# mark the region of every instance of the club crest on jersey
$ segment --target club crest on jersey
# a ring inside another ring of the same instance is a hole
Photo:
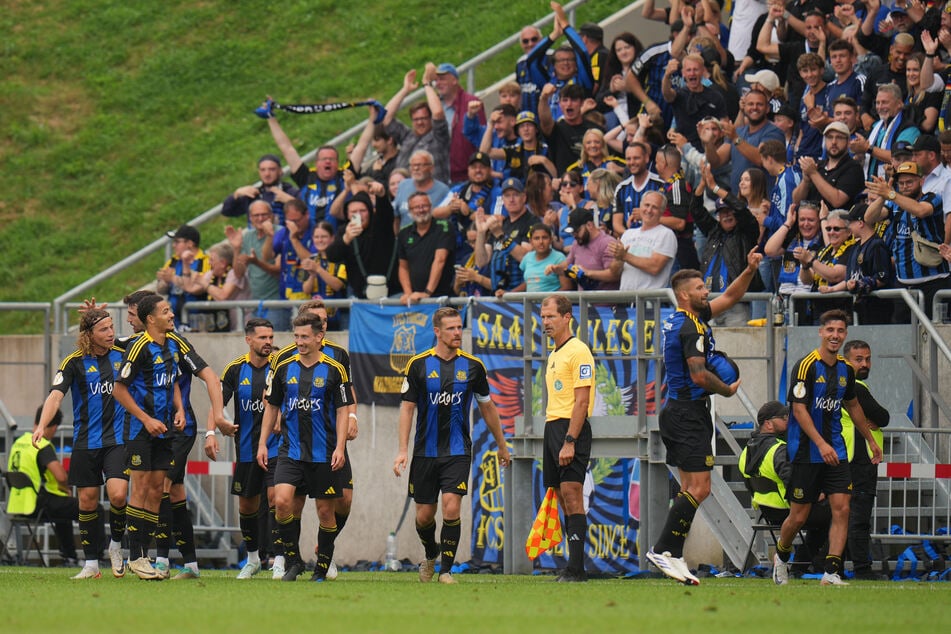
[[[313,381],[313,386],[317,388],[322,388],[324,385],[324,379],[321,377],[315,377]]]
[[[798,381],[793,389],[793,394],[795,397],[800,399],[804,397],[806,393],[805,385],[803,381]]]
[[[116,362],[114,362],[113,365],[114,372],[118,372],[120,368],[121,364],[120,360]]]
[[[455,380],[460,381],[465,381],[467,378],[467,372],[463,370],[457,371]]]
[[[590,379],[592,376],[592,368],[590,364],[583,364],[579,366],[579,379]]]
[[[55,376],[53,380],[53,385],[59,385],[63,383],[64,379],[63,375],[61,371],[58,371]]]
[[[840,387],[845,387],[847,383],[847,380],[845,376],[840,376],[839,379],[839,383]]]

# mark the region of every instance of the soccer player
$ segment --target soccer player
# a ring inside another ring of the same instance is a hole
[[[59,411],[65,394],[71,391],[73,406],[73,445],[68,484],[76,487],[79,500],[79,526],[85,561],[83,568],[73,579],[100,578],[99,562],[101,532],[98,502],[104,474],[107,494],[110,501],[110,525],[111,539],[108,550],[114,577],[124,577],[125,569],[121,548],[121,538],[125,531],[128,484],[123,436],[124,409],[113,399],[113,385],[122,361],[122,349],[114,346],[115,332],[111,316],[105,310],[93,308],[85,311],[80,320],[77,350],[63,360],[53,380],[49,395],[44,403],[39,424],[32,437],[34,447],[39,447],[45,429]]]
[[[870,425],[856,396],[854,369],[838,351],[847,339],[847,314],[840,310],[829,310],[819,317],[819,346],[796,363],[791,373],[788,400],[792,405],[793,416],[787,431],[788,453],[792,462],[792,473],[787,492],[791,512],[783,524],[774,557],[773,581],[779,586],[788,583],[788,561],[793,549],[792,542],[822,492],[828,498],[833,520],[829,530],[829,546],[820,585],[848,585],[841,579],[842,557],[847,538],[852,480],[845,441],[842,432],[842,407],[846,409],[855,427],[867,442],[873,466],[881,461],[882,450],[872,435]]]
[[[296,317],[293,323],[297,353],[279,364],[273,373],[266,393],[266,402],[257,455],[258,464],[266,470],[268,462],[267,438],[273,430],[280,410],[285,414],[281,425],[282,441],[275,474],[275,517],[284,547],[287,568],[283,580],[293,582],[304,569],[304,563],[298,552],[293,509],[295,489],[298,485],[306,484],[310,497],[315,498],[319,522],[318,539],[319,554],[312,581],[324,581],[332,558],[337,531],[333,499],[341,497],[336,472],[344,466],[348,419],[349,391],[346,385],[349,381],[347,368],[320,351],[324,334],[324,321],[318,316],[305,315]]]
[[[419,580],[425,584],[434,577],[436,556],[441,553],[439,583],[456,584],[451,572],[461,534],[461,500],[467,492],[471,461],[471,443],[469,413],[473,396],[498,446],[498,459],[501,466],[506,466],[510,459],[497,410],[491,400],[485,367],[480,360],[462,350],[462,319],[456,308],[444,307],[434,312],[433,321],[436,343],[433,348],[411,358],[405,369],[399,420],[399,451],[392,468],[398,478],[406,469],[410,434],[414,413],[418,411],[413,456],[409,476],[409,492],[416,504],[416,529],[425,550],[425,559],[419,566]],[[435,514],[441,491],[443,521],[439,543],[435,537]]]
[[[184,568],[175,578],[180,580],[198,578],[199,574],[194,539],[194,530],[187,504],[184,480],[188,456],[194,444],[197,431],[197,421],[190,399],[192,379],[195,375],[205,382],[211,407],[205,438],[214,435],[216,427],[228,436],[233,436],[237,427],[224,419],[221,387],[218,377],[184,337],[174,332],[174,322],[167,334],[176,344],[182,354],[177,357],[180,368],[177,379],[182,399],[186,422],[184,429],[171,431],[172,461],[165,478],[159,509],[159,517],[155,535],[157,548],[155,566],[164,579],[169,577],[169,554],[173,539],[184,561]],[[126,296],[125,301],[129,309],[129,323],[137,334],[143,330],[143,323],[138,315],[133,319],[132,311],[138,312],[138,304],[147,297],[136,293]],[[134,336],[122,343],[128,349],[135,340]]]
[[[699,580],[690,571],[683,558],[683,546],[700,503],[710,494],[711,480],[710,472],[714,464],[711,446],[713,431],[709,396],[714,393],[727,397],[732,396],[739,387],[739,381],[727,384],[705,366],[714,351],[714,342],[708,321],[731,308],[742,298],[763,259],[755,247],[747,254],[747,265],[721,295],[711,301],[701,273],[693,269],[682,269],[671,277],[671,288],[677,300],[677,309],[663,324],[663,352],[667,379],[668,399],[659,416],[660,433],[667,452],[666,463],[678,468],[681,488],[670,508],[659,539],[646,555],[647,559],[666,575],[687,585],[699,585]]]
[[[583,486],[591,450],[592,434],[588,418],[594,409],[594,361],[589,347],[571,333],[572,309],[570,300],[561,295],[552,295],[543,300],[541,307],[541,318],[544,333],[553,340],[555,347],[549,357],[546,372],[546,384],[548,399],[544,437],[543,470],[544,487],[555,489],[559,503],[565,514],[565,537],[568,548],[568,567],[555,579],[560,582],[586,582],[587,578],[584,566],[584,548],[587,532],[587,524],[583,501]]]
[[[344,366],[347,371],[348,377],[352,377],[349,355],[348,351],[338,344],[326,338],[328,315],[326,307],[322,300],[316,299],[304,303],[299,307],[298,315],[315,315],[323,319],[325,335],[321,343],[321,351]],[[352,465],[348,451],[344,465],[337,473],[338,483],[342,496],[334,499],[334,513],[337,524],[337,537],[338,539],[349,517],[353,495]],[[348,381],[347,386],[351,403],[347,407],[348,426],[347,441],[354,440],[358,434],[358,425],[357,406],[352,381]],[[278,364],[296,353],[296,344],[290,344],[277,352],[272,358],[271,367],[273,371]],[[300,518],[306,496],[299,491],[295,497],[294,520],[298,537],[300,533]],[[332,560],[327,571],[327,580],[335,580],[339,574],[336,565]],[[274,577],[278,578],[279,569],[275,563]]]
[[[262,569],[258,547],[260,538],[258,517],[262,490],[264,490],[267,471],[261,469],[256,460],[260,431],[264,408],[264,396],[273,342],[273,325],[265,319],[251,318],[245,325],[246,341],[249,351],[227,364],[221,379],[224,405],[234,397],[234,417],[239,431],[234,437],[237,462],[232,480],[231,493],[239,497],[238,504],[240,528],[247,551],[247,561],[236,579],[249,579]],[[209,459],[215,460],[218,452],[217,437],[213,433],[205,439],[205,452]],[[271,434],[267,440],[269,455],[277,450],[277,438]]]
[[[124,433],[127,460],[131,473],[132,490],[127,509],[127,524],[130,550],[129,569],[141,579],[153,580],[165,577],[153,567],[147,555],[149,544],[158,524],[158,515],[165,476],[172,464],[173,452],[169,428],[184,429],[185,415],[177,379],[179,368],[178,358],[184,354],[176,340],[167,335],[174,327],[174,314],[169,303],[158,295],[148,295],[137,304],[137,317],[145,327],[144,333],[130,343],[123,360],[119,378],[114,384],[113,398],[126,410]]]

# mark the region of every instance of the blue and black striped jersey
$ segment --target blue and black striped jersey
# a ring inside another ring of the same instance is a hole
[[[113,386],[122,364],[123,350],[115,346],[102,356],[84,355],[78,350],[64,358],[50,388],[64,393],[71,392],[73,404],[73,449],[99,449],[123,444],[123,426],[125,410],[113,397]]]
[[[250,363],[249,354],[244,354],[231,361],[226,367],[221,378],[224,405],[234,398],[234,420],[239,429],[234,437],[237,462],[255,462],[265,403],[264,399],[270,368],[269,362],[260,367],[256,367]],[[269,458],[276,457],[279,443],[279,436],[272,433],[267,442]]]
[[[173,426],[175,412],[174,403],[174,388],[179,372],[179,364],[182,354],[177,340],[167,336],[163,344],[158,344],[148,333],[144,333],[129,344],[125,354],[118,381],[126,385],[137,405],[148,415],[162,422],[171,430]],[[127,412],[126,416],[124,436],[125,441],[136,439],[146,439],[151,436],[139,420]]]
[[[826,442],[834,448],[840,461],[848,461],[846,446],[842,434],[841,413],[843,401],[849,401],[855,398],[855,378],[853,369],[841,355],[837,356],[835,363],[829,367],[821,358],[817,349],[796,362],[790,375],[791,379],[787,398],[790,403],[799,403],[805,405],[816,429]],[[792,463],[824,463],[818,448],[804,432],[795,416],[790,415],[787,433],[788,453]]]
[[[715,348],[715,344],[710,326],[706,322],[711,316],[709,309],[703,314],[698,316],[679,308],[665,320],[662,329],[665,370],[667,381],[668,397],[680,400],[696,400],[704,398],[710,393],[698,385],[691,379],[687,361],[691,357],[708,358]]]

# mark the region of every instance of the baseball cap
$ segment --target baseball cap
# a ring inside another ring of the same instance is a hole
[[[912,174],[916,176],[920,176],[920,170],[917,164],[911,161],[901,162],[896,171],[896,174]]]
[[[757,423],[761,425],[763,423],[767,420],[773,418],[781,418],[789,415],[789,411],[787,407],[778,401],[768,401],[758,410],[757,417]]]
[[[841,134],[849,138],[851,135],[849,130],[845,123],[838,121],[834,121],[826,126],[823,132],[823,136],[827,135],[831,132],[836,132]]]
[[[280,166],[282,165],[281,158],[274,154],[263,154],[258,160],[257,164],[259,165],[264,162],[273,162]]]
[[[603,29],[597,24],[592,22],[582,24],[578,29],[578,32],[582,35],[599,41],[603,41],[604,37]]]
[[[470,165],[476,162],[481,163],[486,166],[491,166],[491,161],[488,155],[482,152],[474,152],[470,157],[468,163]]]
[[[744,79],[750,84],[757,83],[761,84],[771,92],[775,91],[780,85],[780,81],[776,73],[770,70],[760,70],[759,72],[744,75]]]
[[[167,237],[174,239],[183,239],[192,241],[196,246],[200,246],[200,232],[195,228],[189,225],[185,224],[181,226],[174,232],[170,231],[166,233]]]
[[[589,222],[593,222],[593,214],[591,210],[579,207],[574,209],[569,213],[568,220],[568,226],[574,231],[576,231]]]
[[[459,74],[457,68],[453,64],[447,63],[442,63],[438,65],[436,70],[436,74],[452,74],[455,78],[459,79]]]
[[[854,221],[863,220],[868,207],[868,203],[857,203],[850,208],[847,218],[849,222]]]
[[[515,124],[516,129],[521,123],[531,123],[538,126],[537,119],[535,115],[532,111],[522,111],[518,113]]]
[[[501,190],[503,193],[508,190],[513,189],[519,192],[524,192],[524,186],[522,182],[517,178],[511,177],[504,180],[501,185]]]
[[[889,16],[890,15],[896,14],[907,15],[907,12],[905,8],[899,6],[895,6],[894,8],[893,6],[889,12]]]
[[[931,151],[940,154],[941,148],[939,141],[934,135],[925,134],[921,134],[910,148],[912,152]]]

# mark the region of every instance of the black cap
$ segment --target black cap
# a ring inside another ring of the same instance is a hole
[[[868,208],[868,203],[858,203],[853,205],[848,214],[847,219],[850,221],[864,220],[865,214]]]
[[[911,143],[904,141],[896,141],[891,149],[893,157],[897,154],[900,155],[910,155],[912,152],[912,147]],[[940,145],[938,150],[940,152]]]
[[[912,152],[927,151],[931,151],[940,155],[941,151],[941,147],[937,138],[933,135],[925,134],[921,134],[910,148]]]
[[[568,226],[574,231],[576,231],[589,222],[593,222],[594,217],[591,210],[579,207],[574,209],[569,213],[568,220]]]
[[[470,165],[476,162],[482,163],[484,165],[491,168],[491,161],[489,157],[486,153],[480,152],[474,152],[470,157],[468,163]]]
[[[773,418],[781,418],[789,415],[789,410],[785,405],[777,401],[768,401],[760,408],[757,414],[757,421],[759,425],[763,424],[766,420]]]
[[[582,35],[599,41],[603,41],[604,37],[603,29],[597,24],[592,22],[582,24],[578,29],[578,32]]]
[[[200,232],[195,228],[189,225],[184,224],[175,231],[174,232],[170,231],[165,234],[170,238],[175,239],[179,239],[179,238],[192,241],[196,247],[200,245]]]

